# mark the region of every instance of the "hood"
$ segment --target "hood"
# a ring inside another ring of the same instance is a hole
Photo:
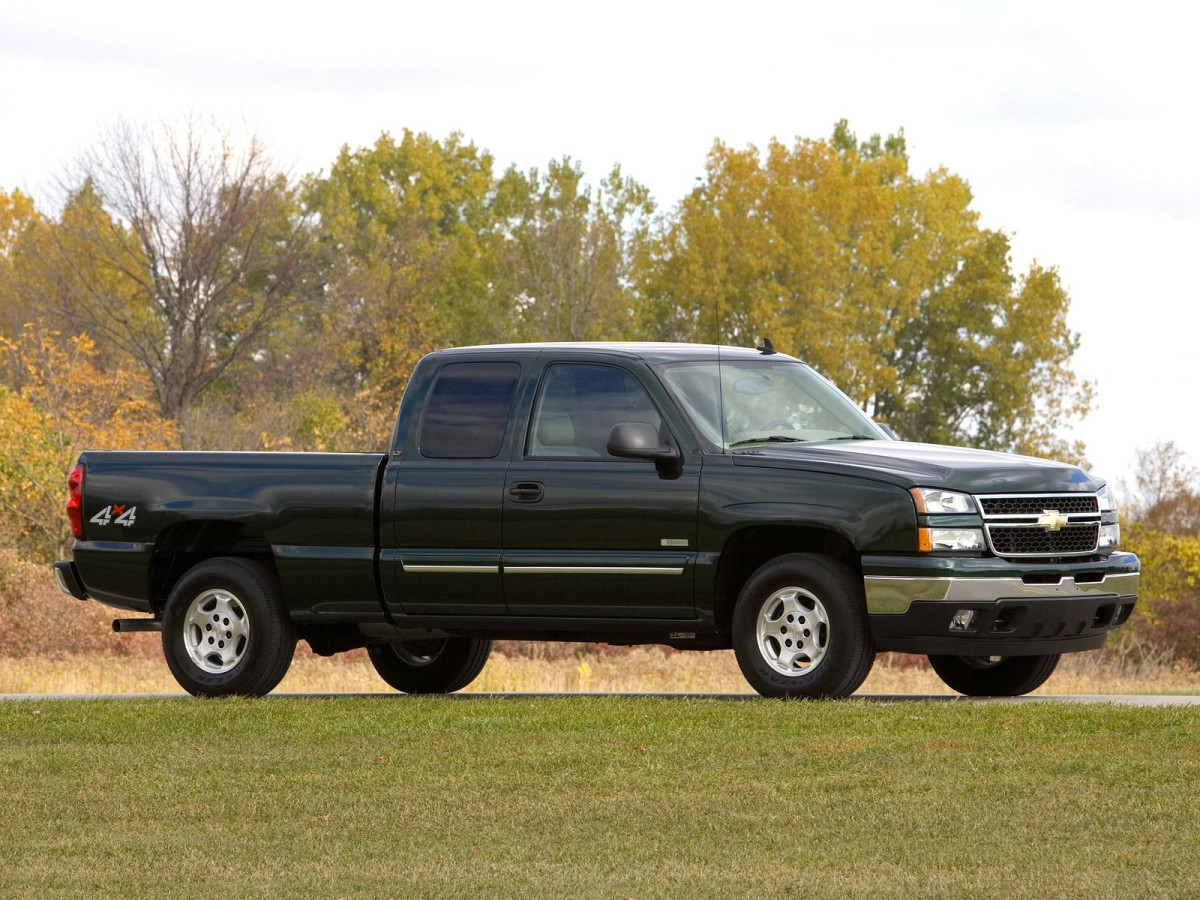
[[[1050,460],[991,451],[909,442],[874,440],[817,443],[769,444],[734,453],[734,465],[792,468],[870,477],[906,487],[934,487],[973,493],[1016,493],[1097,491],[1104,483],[1078,467]]]

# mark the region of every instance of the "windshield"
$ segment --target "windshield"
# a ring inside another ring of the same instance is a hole
[[[739,360],[729,361],[667,364],[660,369],[664,382],[705,439],[718,448],[733,449],[773,442],[811,442],[860,439],[887,439],[883,431],[845,395],[807,365],[793,360]],[[718,391],[718,367],[721,387]]]

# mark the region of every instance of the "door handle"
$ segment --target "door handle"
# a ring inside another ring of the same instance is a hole
[[[539,482],[517,482],[510,485],[508,493],[515,502],[526,503],[536,503],[544,498],[544,485]]]

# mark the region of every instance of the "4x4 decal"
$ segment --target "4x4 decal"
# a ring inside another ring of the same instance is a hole
[[[126,526],[132,526],[135,522],[137,506],[128,507],[124,505],[113,504],[105,507],[89,520],[93,524],[104,526],[111,524]]]

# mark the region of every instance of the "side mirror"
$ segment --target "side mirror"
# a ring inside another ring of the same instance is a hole
[[[876,423],[879,428],[892,440],[899,440],[894,430],[887,423]]]
[[[657,462],[669,462],[678,459],[679,454],[675,447],[661,443],[658,430],[646,423],[627,422],[615,424],[610,432],[607,444],[607,451],[610,455],[623,458],[639,459]]]

